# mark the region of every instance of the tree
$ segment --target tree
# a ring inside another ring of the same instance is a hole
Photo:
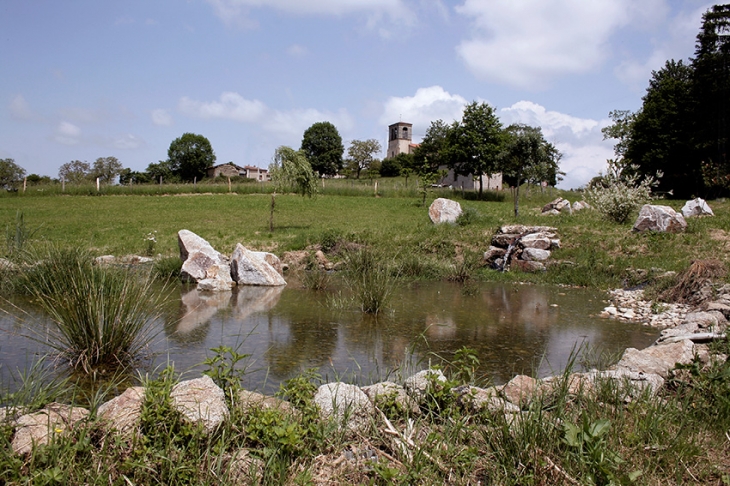
[[[0,187],[7,189],[13,188],[15,184],[22,180],[26,172],[24,169],[15,163],[14,159],[10,158],[3,159],[0,159]]]
[[[190,181],[199,180],[205,177],[207,168],[211,167],[215,164],[216,157],[209,141],[204,136],[191,133],[185,133],[179,138],[173,140],[168,150],[168,160],[173,174],[178,176],[183,181]]]
[[[50,184],[54,182],[50,176],[42,176],[34,173],[28,175],[25,179],[29,185],[33,185]],[[59,181],[54,181],[57,182]]]
[[[318,122],[309,127],[304,133],[300,149],[310,163],[313,170],[321,175],[334,176],[342,169],[344,148],[340,135],[336,127],[331,122]]]
[[[303,196],[313,197],[317,192],[317,177],[312,169],[311,165],[302,151],[298,151],[286,146],[280,146],[275,153],[273,162],[269,167],[269,172],[277,192],[283,192],[292,191]]]
[[[653,71],[641,110],[625,122],[631,124],[631,135],[625,135],[619,141],[619,156],[625,140],[626,144],[624,155],[625,161],[620,161],[625,170],[631,171],[635,165],[637,173],[642,177],[654,175],[658,171],[663,171],[665,175],[660,181],[656,189],[666,193],[673,193],[678,197],[689,197],[702,191],[703,185],[700,164],[692,162],[697,156],[692,139],[692,127],[693,107],[691,99],[692,68],[681,61],[670,60],[658,71]],[[614,127],[616,132],[624,129],[619,126]]]
[[[70,162],[62,164],[58,174],[60,179],[72,184],[77,184],[89,179],[90,170],[91,170],[90,166],[87,162],[83,162],[78,160],[75,160]]]
[[[382,161],[379,172],[382,177],[396,177],[403,174],[403,170],[407,168],[412,170],[414,157],[413,154],[400,153],[394,157],[387,158]]]
[[[614,147],[614,152],[616,156],[616,161],[621,165],[628,149],[633,131],[633,125],[636,118],[636,113],[626,110],[614,110],[609,113],[609,117],[613,120],[613,124],[601,129],[603,136],[603,140],[612,139],[617,141]]]
[[[350,170],[356,174],[356,178],[359,179],[361,171],[370,167],[371,163],[375,161],[374,154],[375,154],[381,151],[381,145],[376,139],[369,139],[364,141],[357,140],[353,140],[348,150],[348,156],[347,165]]]
[[[97,158],[91,170],[91,177],[94,179],[99,178],[101,183],[111,184],[118,175],[119,175],[123,168],[122,165],[116,157],[110,156],[108,157],[103,157]]]
[[[559,174],[558,163],[561,157],[560,152],[551,144],[545,140],[539,127],[532,127],[521,124],[515,124],[508,127],[505,131],[505,136],[503,150],[500,156],[499,166],[504,176],[512,178],[515,184],[514,201],[514,216],[519,217],[519,193],[520,185],[525,182],[536,184],[546,181],[554,185],[557,181]]]
[[[137,184],[144,183],[154,182],[151,177],[147,172],[142,172],[134,171],[129,168],[125,168],[120,171],[119,176],[119,184],[123,185],[127,185],[131,183]],[[149,164],[152,165],[158,165],[156,164]]]
[[[160,161],[157,163],[150,163],[144,173],[151,182],[159,183],[161,177],[164,182],[178,182],[180,179],[178,175],[174,174],[170,160],[166,161]]]
[[[448,165],[449,160],[446,153],[448,136],[450,127],[440,119],[432,122],[427,130],[421,143],[416,149],[414,153],[414,161],[413,171],[420,177],[425,174],[436,173],[440,166]]]
[[[481,175],[485,174],[491,177],[494,173],[498,172],[498,160],[501,150],[503,141],[502,126],[493,107],[484,102],[480,103],[474,101],[465,107],[461,122],[454,122],[447,132],[445,156],[449,162],[449,166],[458,174],[465,176],[471,175],[479,177],[479,195],[483,193],[483,181]]]
[[[696,41],[695,56],[691,63],[693,69],[691,89],[695,112],[694,116],[695,128],[693,136],[697,152],[695,161],[700,164],[705,185],[713,192],[727,192],[730,187],[730,162],[727,157],[728,131],[728,123],[730,116],[730,42],[730,4],[714,6],[703,14],[703,22]],[[667,177],[672,175],[667,171]]]

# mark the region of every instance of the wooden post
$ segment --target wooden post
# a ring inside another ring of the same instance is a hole
[[[100,179],[98,176],[96,179],[96,187],[98,193],[100,190]]]
[[[230,194],[231,190],[231,181],[230,176],[227,177],[228,187],[228,191]]]
[[[197,185],[197,176],[194,176],[194,187],[198,186]]]
[[[27,177],[24,177],[23,186],[23,193],[27,192],[26,191],[27,183]]]
[[[66,179],[62,178],[62,192],[65,192],[65,180]]]
[[[377,179],[374,183],[374,195],[377,196],[378,190],[378,183]]]
[[[161,177],[160,175],[159,181],[160,185],[162,185],[163,179],[162,175]]]

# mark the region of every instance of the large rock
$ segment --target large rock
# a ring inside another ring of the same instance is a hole
[[[362,390],[375,405],[382,406],[391,402],[401,409],[402,411],[414,414],[418,413],[420,409],[414,399],[409,396],[403,387],[395,383],[386,381],[363,387]]]
[[[117,431],[124,435],[130,435],[138,428],[141,414],[141,408],[145,398],[145,387],[128,387],[124,393],[103,404],[98,408],[97,415],[109,429]]]
[[[247,249],[239,243],[237,245],[231,258],[231,274],[234,281],[240,285],[280,286],[286,284],[284,278],[268,263],[263,259],[259,258],[255,253]]]
[[[209,376],[205,375],[201,378],[179,382],[172,389],[170,395],[173,407],[182,414],[185,419],[195,424],[201,424],[209,433],[219,426],[229,415],[229,411],[225,401],[225,394],[221,388],[217,386]]]
[[[198,281],[197,289],[201,291],[229,291],[236,285],[231,276],[231,266],[227,263],[217,263],[206,268],[205,278]]]
[[[547,250],[529,247],[524,249],[521,255],[521,259],[527,261],[533,261],[542,262],[547,260],[550,258],[551,252]]]
[[[321,385],[315,395],[314,402],[319,408],[321,418],[326,419],[334,419],[340,427],[356,433],[365,432],[372,422],[375,409],[367,395],[358,386],[338,382]]]
[[[529,404],[535,397],[539,390],[538,381],[535,379],[526,375],[517,375],[502,388],[501,392],[505,399],[517,406],[523,407]]]
[[[252,253],[260,259],[263,260],[275,269],[279,274],[283,276],[283,266],[281,261],[277,255],[268,252],[252,251]]]
[[[696,198],[696,199],[688,201],[684,205],[681,210],[682,214],[685,218],[696,216],[715,216],[712,210],[706,202],[706,201],[701,198]]]
[[[457,387],[451,390],[456,395],[458,403],[468,411],[476,413],[480,413],[485,411],[491,413],[520,413],[520,407],[505,399],[499,396],[499,390],[495,387],[491,387],[485,389],[467,385]]]
[[[455,223],[458,218],[462,213],[461,205],[458,202],[444,198],[438,198],[429,206],[429,217],[434,224],[447,223]]]
[[[226,257],[217,251],[205,240],[191,231],[183,229],[178,232],[178,243],[180,251],[180,256],[183,263],[181,271],[182,280],[196,283],[207,278],[215,278],[214,276],[208,277],[208,269],[215,265],[229,265]],[[212,270],[216,276],[220,273],[218,270]]]
[[[64,433],[78,422],[88,417],[89,411],[83,408],[55,403],[51,403],[42,410],[19,417],[15,424],[16,428],[11,444],[12,449],[16,454],[23,455],[30,454],[34,447],[48,444],[53,436]]]
[[[406,379],[404,382],[404,387],[408,394],[420,403],[426,396],[429,392],[432,385],[440,385],[445,383],[447,379],[440,369],[427,369],[419,372]]]
[[[655,205],[651,205],[647,204],[642,207],[633,228],[634,231],[648,231],[677,233],[685,231],[687,225],[684,217],[669,206]]]
[[[652,346],[640,351],[634,348],[630,348],[626,349],[621,359],[616,365],[618,369],[625,368],[631,371],[658,375],[666,379],[669,371],[678,364],[688,364],[692,362],[694,355],[694,344],[688,340],[684,340],[680,342],[669,344],[663,344]]]
[[[264,395],[260,393],[246,390],[241,390],[238,395],[238,405],[243,413],[250,412],[254,410],[264,410],[271,409],[278,410],[287,414],[294,414],[295,410],[290,402],[274,397]]]
[[[544,233],[532,233],[526,235],[519,240],[520,245],[524,248],[533,248],[543,250],[549,250],[553,245],[553,241],[550,234]]]
[[[575,201],[572,206],[572,212],[577,212],[582,210],[591,208],[591,206],[585,201]]]

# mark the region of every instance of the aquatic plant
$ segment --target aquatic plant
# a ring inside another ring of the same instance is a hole
[[[148,274],[142,275],[122,269],[92,264],[93,260],[87,252],[77,249],[62,249],[53,247],[38,258],[38,262],[22,278],[22,288],[33,297],[54,323],[44,341],[56,351],[74,368],[89,372],[98,367],[126,365],[130,364],[152,337],[150,324],[159,313],[161,302],[160,294],[151,288],[152,280]]]
[[[364,313],[377,314],[386,307],[391,297],[398,276],[393,274],[390,263],[383,256],[368,248],[363,248],[346,253],[344,257],[346,267],[345,276],[345,282],[352,292],[355,301]]]

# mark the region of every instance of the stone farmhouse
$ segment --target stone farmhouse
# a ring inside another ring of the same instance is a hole
[[[256,180],[261,182],[270,180],[269,170],[252,166],[246,166],[242,167],[230,162],[227,163],[214,166],[207,169],[207,177],[214,178],[219,176],[228,177],[234,177],[238,176]]]
[[[409,154],[413,153],[419,145],[412,142],[412,123],[398,122],[389,126],[389,135],[387,151],[387,157],[392,158],[402,153]],[[479,188],[479,179],[471,174],[467,176],[456,175],[453,170],[449,169],[446,176],[436,183],[439,185],[459,189],[473,190]],[[502,190],[502,173],[494,174],[490,177],[485,174],[480,175],[484,189],[498,190]],[[448,170],[445,166],[440,169]]]

